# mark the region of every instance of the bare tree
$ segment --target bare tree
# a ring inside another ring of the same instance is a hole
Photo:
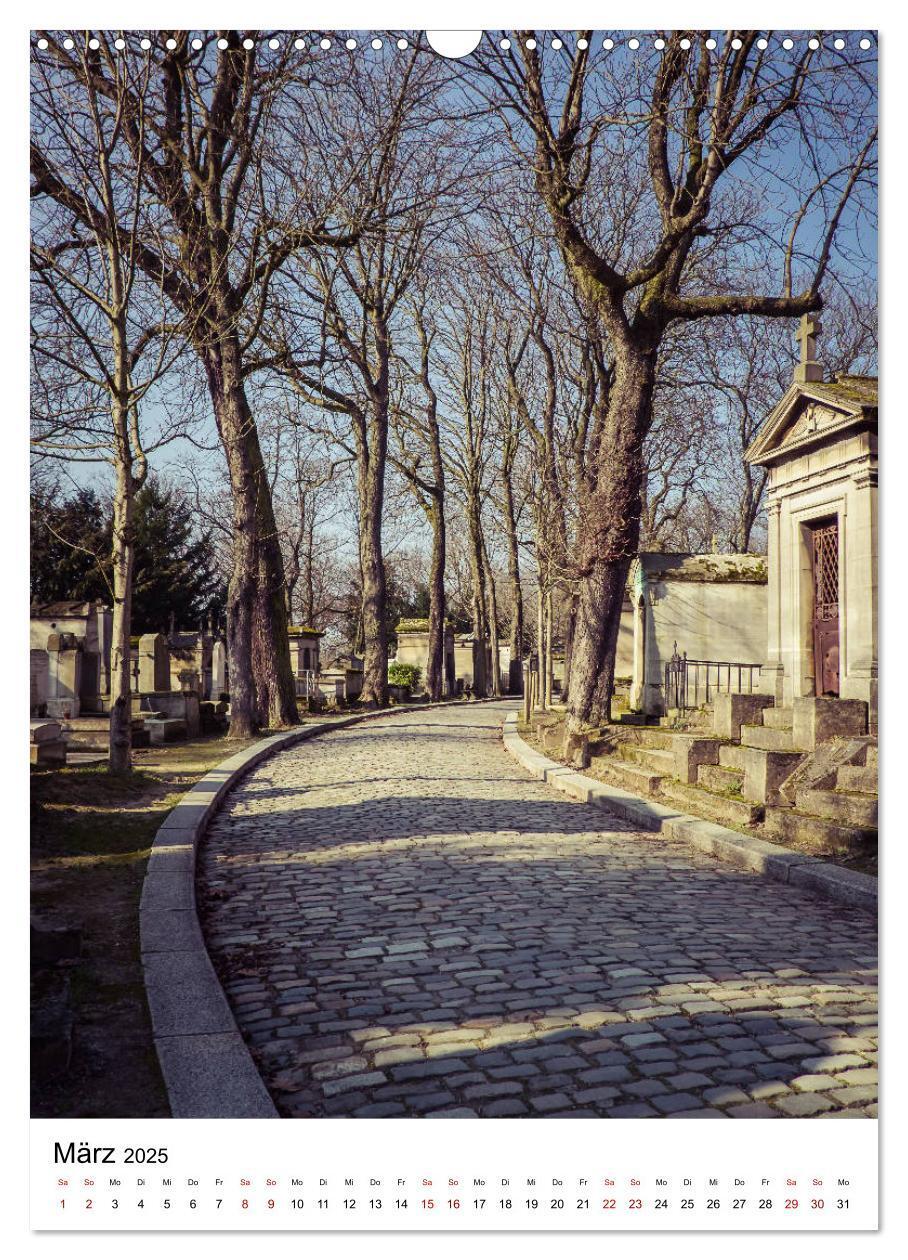
[[[362,702],[382,707],[387,701],[387,584],[381,543],[390,424],[399,366],[395,343],[402,337],[408,293],[435,241],[450,222],[468,211],[469,146],[455,146],[456,128],[438,111],[444,103],[436,97],[444,70],[415,47],[404,57],[351,70],[349,89],[357,101],[357,116],[371,141],[351,182],[354,198],[367,203],[376,225],[349,249],[298,260],[291,274],[295,288],[267,328],[275,367],[287,375],[306,402],[343,423],[334,427],[334,440],[356,460],[362,634],[364,651]]]
[[[591,31],[584,31],[574,53],[542,51],[545,41],[524,30],[509,53],[479,51],[475,58],[521,162],[528,163],[567,269],[601,321],[608,339],[612,376],[600,450],[579,506],[576,554],[578,608],[568,707],[569,734],[608,718],[618,627],[629,564],[638,546],[645,468],[643,444],[650,425],[662,342],[672,323],[735,316],[792,317],[820,309],[820,290],[847,205],[872,167],[875,141],[873,103],[859,58],[837,58],[807,47],[780,65],[758,45],[758,32],[728,31],[714,53],[700,32],[665,32],[663,50],[637,58],[593,56]],[[760,256],[757,242],[773,238],[760,217],[764,202],[754,196],[749,222],[742,226],[739,205],[731,194],[736,172],[765,171],[783,143],[798,136],[808,155],[798,170],[780,172],[774,186],[786,190],[784,245]],[[701,251],[725,251],[725,288],[708,292],[699,266]],[[648,181],[645,195],[629,208],[620,202],[636,182],[623,176],[642,152]],[[775,265],[781,277],[778,293],[752,288],[752,275]]]
[[[344,135],[320,134],[322,151],[335,148],[332,167],[320,166],[314,181],[304,179],[299,160],[286,158],[296,177],[282,169],[290,132],[302,116],[308,137],[326,115],[305,105],[343,89],[343,66],[323,75],[313,95],[292,70],[292,42],[283,40],[279,51],[260,56],[265,41],[232,30],[204,36],[196,50],[186,31],[152,32],[146,53],[118,51],[110,32],[73,32],[71,51],[59,33],[48,33],[49,49],[39,64],[43,88],[37,100],[31,159],[34,195],[52,198],[84,227],[98,221],[97,209],[54,155],[61,132],[49,103],[56,91],[91,92],[118,102],[118,163],[140,173],[153,231],[140,240],[134,263],[161,287],[203,367],[228,468],[233,502],[233,552],[227,612],[231,663],[231,734],[247,737],[262,721],[280,725],[298,720],[290,663],[282,559],[258,431],[248,396],[248,380],[258,366],[258,335],[275,275],[294,252],[352,245],[363,228],[355,210],[341,227],[331,218],[338,190],[335,173],[346,171]]]
[[[74,224],[71,213],[54,203],[34,208],[31,253],[34,293],[32,312],[32,351],[35,375],[42,385],[32,395],[52,404],[35,417],[33,444],[49,457],[69,462],[104,459],[112,466],[114,479],[112,534],[112,618],[109,769],[123,773],[131,768],[131,718],[130,640],[133,581],[135,496],[147,478],[149,456],[182,430],[168,421],[160,394],[155,409],[159,418],[155,439],[143,434],[140,415],[154,388],[172,367],[175,352],[160,293],[160,279],[138,269],[143,233],[142,158],[124,179],[117,167],[127,88],[118,66],[111,93],[98,91],[83,50],[72,55],[80,59],[86,91],[77,98],[65,91],[46,94],[43,105],[59,142],[54,161],[66,167],[70,183],[90,212],[89,218]],[[134,119],[140,155],[147,145],[142,109]]]
[[[406,480],[431,530],[431,557],[428,583],[429,611],[426,688],[431,700],[436,701],[443,695],[445,662],[444,653],[446,617],[445,581],[446,554],[445,473],[438,408],[438,397],[433,380],[431,357],[436,330],[430,323],[426,300],[412,304],[412,319],[418,339],[418,368],[410,367],[422,393],[422,409],[416,404],[395,407],[393,418],[397,449],[392,460]]]

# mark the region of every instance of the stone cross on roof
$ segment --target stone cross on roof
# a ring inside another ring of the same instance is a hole
[[[796,383],[819,382],[823,380],[823,369],[816,357],[816,336],[823,330],[818,317],[806,314],[801,317],[796,339],[800,346],[800,360],[796,368],[794,378]]]

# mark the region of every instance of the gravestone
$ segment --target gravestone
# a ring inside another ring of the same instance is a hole
[[[140,693],[170,691],[170,670],[169,653],[165,636],[158,634],[148,634],[141,636],[139,643],[139,689]]]
[[[212,649],[212,672],[211,693],[213,700],[218,700],[221,694],[227,692],[227,654],[226,645],[220,641],[216,641]]]
[[[30,710],[33,716],[40,716],[46,711],[45,707],[48,695],[48,656],[46,648],[31,648],[30,653]]]

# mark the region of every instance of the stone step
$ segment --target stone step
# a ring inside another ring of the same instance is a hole
[[[684,730],[693,733],[713,733],[713,715],[712,706],[694,710],[683,710],[671,709],[663,716],[659,718],[659,726],[677,731]]]
[[[664,780],[660,787],[660,794],[662,798],[683,808],[693,814],[721,824],[746,827],[759,822],[763,815],[763,807],[757,804],[715,794],[693,784],[682,784],[673,780]]]
[[[672,776],[675,771],[675,760],[674,753],[668,749],[654,748],[630,744],[621,744],[619,748],[622,759],[636,763],[658,774]]]
[[[719,765],[728,769],[739,771],[743,774],[745,767],[745,752],[739,744],[722,744],[719,750]]]
[[[785,845],[794,845],[819,853],[863,853],[875,847],[877,839],[876,829],[843,826],[830,820],[807,814],[795,809],[779,807],[765,807],[764,836]]]
[[[740,793],[743,786],[744,775],[743,771],[719,765],[709,765],[701,764],[698,768],[698,785],[704,787],[708,790],[719,793],[730,792]]]
[[[657,794],[663,776],[656,774],[637,764],[631,764],[616,757],[590,757],[590,771],[592,775],[614,786],[646,796],[653,796]]]
[[[877,828],[878,802],[875,796],[819,789],[805,789],[797,793],[795,799],[796,807],[805,813],[815,815],[842,825],[864,828]]]
[[[878,790],[878,771],[872,767],[856,765],[839,766],[837,774],[837,788],[842,791],[863,793],[875,795]]]
[[[759,748],[769,751],[790,752],[795,752],[791,730],[776,729],[753,725],[741,725],[741,744],[748,747]]]
[[[762,714],[764,727],[777,730],[791,730],[793,721],[793,708],[770,707],[763,709]]]
[[[867,749],[866,760],[866,767],[878,772],[878,745],[869,745]]]
[[[73,750],[107,752],[109,745],[109,727],[104,730],[87,731],[83,730],[69,731],[66,736],[66,743],[68,748]]]
[[[624,723],[603,728],[603,735],[607,737],[610,733],[618,739],[629,744],[658,749],[670,749],[672,745],[673,733],[656,725],[652,725],[641,723]]]

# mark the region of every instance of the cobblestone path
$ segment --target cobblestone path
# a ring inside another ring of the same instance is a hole
[[[264,762],[228,796],[203,845],[198,887],[206,940],[244,1035],[281,1113],[290,1116],[571,1116],[858,1117],[876,1114],[876,930],[871,915],[729,868],[679,842],[644,833],[529,778],[501,748],[497,726],[514,702],[457,707],[383,718],[318,738]]]

